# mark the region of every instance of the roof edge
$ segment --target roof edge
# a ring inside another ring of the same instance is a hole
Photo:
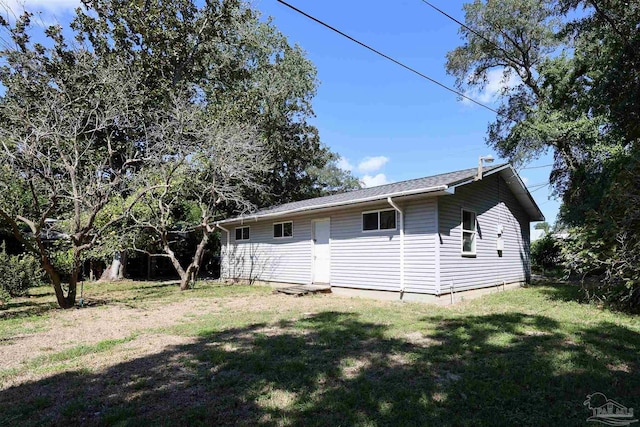
[[[268,213],[257,215],[242,216],[219,221],[215,222],[215,224],[226,224],[240,221],[255,220],[263,218],[275,217],[302,212],[318,210],[350,205],[355,204],[386,199],[389,197],[398,197],[418,194],[429,193],[448,190],[449,186],[447,185],[440,185],[438,186],[428,187],[411,190],[383,194],[379,195],[356,199],[313,206],[297,208],[279,212]]]
[[[515,169],[511,164],[507,163],[503,167],[497,168],[486,173],[486,175],[490,175],[494,173],[502,172],[503,170],[508,169],[512,172],[513,177],[516,177],[520,186],[524,191],[533,209],[536,211],[534,215],[530,214],[530,218],[531,222],[545,221],[546,219],[544,215],[539,207],[535,201],[535,200]],[[507,185],[511,185],[508,182],[507,180]]]

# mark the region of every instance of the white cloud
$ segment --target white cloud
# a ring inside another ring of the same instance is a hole
[[[361,181],[364,187],[372,187],[387,184],[388,182],[386,175],[382,173],[381,173],[374,176],[368,175],[364,175],[361,179]]]
[[[372,173],[377,171],[385,165],[389,160],[386,156],[376,156],[374,157],[365,157],[358,165],[358,170],[362,173],[369,174],[367,173]]]
[[[485,87],[482,89],[474,88],[465,92],[465,95],[473,99],[482,103],[492,103],[497,101],[505,89],[510,89],[516,86],[520,83],[519,77],[513,72],[506,78],[505,78],[503,69],[494,69],[487,72],[487,81]],[[471,101],[463,98],[462,103],[469,105],[474,105]]]
[[[352,171],[353,169],[353,165],[346,158],[342,157],[340,157],[336,163],[337,167],[344,170],[348,171]]]

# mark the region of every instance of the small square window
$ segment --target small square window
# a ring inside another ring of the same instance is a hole
[[[288,222],[283,224],[283,237],[293,237],[293,224],[292,222]]]
[[[396,210],[389,210],[387,211],[380,211],[380,229],[396,229]]]
[[[236,241],[247,240],[249,240],[250,236],[249,228],[251,228],[247,226],[245,227],[239,227],[235,229],[235,237]]]
[[[273,223],[273,238],[282,238],[293,237],[293,224],[292,220],[287,222],[279,223]]]
[[[378,212],[374,212],[370,213],[364,213],[363,216],[363,230],[366,231],[377,230],[378,228]]]

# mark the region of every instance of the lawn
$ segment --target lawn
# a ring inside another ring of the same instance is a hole
[[[0,311],[0,424],[21,426],[42,425],[397,425],[585,425],[590,412],[583,404],[588,393],[599,392],[629,407],[640,408],[640,319],[574,301],[575,289],[569,286],[543,284],[487,296],[451,307],[345,298],[329,295],[296,297],[273,295],[269,288],[201,283],[194,291],[180,292],[175,284],[130,282],[106,285],[86,284],[84,297],[87,307],[63,311],[56,309],[48,288],[34,288],[31,298],[17,299]]]

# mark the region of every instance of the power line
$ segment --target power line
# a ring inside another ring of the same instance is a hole
[[[441,14],[453,21],[477,36],[505,54],[510,61],[511,59],[511,54],[508,52],[501,46],[481,33],[473,29],[462,22],[441,9],[426,0],[420,0],[424,3]]]
[[[501,115],[498,111],[440,82],[413,68],[370,46],[352,37],[338,29],[314,17],[286,2],[282,0],[276,0],[280,3],[302,15],[346,38],[359,45],[394,63],[431,82],[445,89],[486,109],[496,114]]]
[[[522,168],[519,170],[535,169],[544,168],[554,166],[553,164],[548,164],[546,165],[537,166],[527,167]]]
[[[538,187],[534,189],[533,190],[529,190],[530,193],[532,193],[541,189],[544,188],[549,185],[549,183],[545,183],[537,186],[533,186],[529,188]]]
[[[496,43],[488,38],[482,34],[471,28],[465,24],[436,6],[429,2],[425,0],[420,0],[424,3],[441,14],[445,16],[451,20],[455,22],[469,31],[482,39],[496,48],[506,53],[506,51]]]

